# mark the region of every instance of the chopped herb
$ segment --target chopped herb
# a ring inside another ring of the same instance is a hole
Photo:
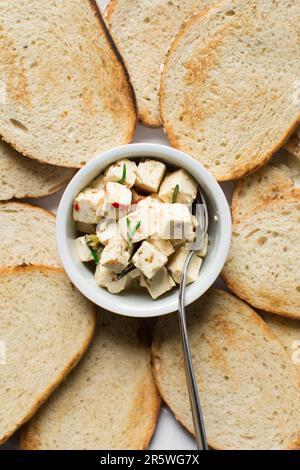
[[[91,252],[95,263],[98,265],[100,261],[99,256],[100,242],[97,236],[95,235],[86,235],[85,239],[86,241],[86,243]]]
[[[123,167],[123,171],[121,180],[118,182],[123,185],[124,185],[126,181],[127,170],[126,165],[124,162]]]
[[[97,264],[98,265],[100,261],[99,257],[97,252],[90,247],[89,248],[92,254],[95,264]]]
[[[172,198],[172,203],[174,204],[176,203],[179,191],[179,189],[180,189],[178,184],[177,184],[174,189],[173,195]]]
[[[128,241],[131,243],[137,231],[140,227],[141,225],[141,221],[137,222],[137,223],[133,229],[131,229],[131,223],[128,217],[126,219],[128,231],[127,230]]]

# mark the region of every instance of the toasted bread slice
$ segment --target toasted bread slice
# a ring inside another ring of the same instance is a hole
[[[234,223],[236,223],[244,218],[248,214],[252,212],[263,203],[275,199],[283,198],[292,193],[298,192],[300,184],[300,159],[295,156],[284,154],[275,158],[269,163],[254,173],[239,180],[234,191],[232,201],[232,214]]]
[[[51,2],[44,0],[12,0],[0,2],[2,15],[0,69],[3,80],[5,99],[0,100],[0,134],[21,153],[45,163],[77,168],[81,167],[97,154],[112,147],[131,142],[136,126],[136,113],[134,96],[121,59],[117,54],[94,0],[58,0]]]
[[[27,204],[16,202],[0,202],[0,267],[8,267],[32,264],[33,265],[60,266],[61,264],[56,247],[55,230],[55,224],[56,220],[54,214],[44,209]]]
[[[90,342],[95,326],[95,308],[73,287],[61,268],[31,267],[14,268],[0,271],[0,338],[1,342],[0,395],[1,406],[0,415],[0,443],[4,442],[26,421],[35,413],[37,409],[77,363]]]
[[[286,2],[277,0],[227,0],[205,13],[194,15],[181,30],[173,42],[167,57],[162,76],[160,94],[160,106],[163,123],[170,142],[173,146],[190,154],[204,165],[220,181],[239,178],[263,165],[285,142],[296,127],[300,117],[300,106],[290,97],[295,81],[300,77],[300,49],[296,47],[300,24],[300,4],[298,0],[289,0],[288,15]]]
[[[139,321],[118,316],[109,312],[99,311],[96,336],[89,350],[79,365],[22,432],[22,448],[33,450],[48,449],[79,450],[83,449],[132,450],[146,449],[148,445],[155,427],[160,406],[160,399],[152,376],[150,364],[150,352],[148,346],[142,343],[138,335]]]
[[[182,0],[178,2],[163,0],[156,2],[141,0],[111,0],[105,11],[105,18],[115,42],[125,61],[136,93],[140,120],[144,125],[152,127],[162,127],[159,109],[159,89],[161,69],[168,48],[172,39],[178,32],[183,22],[196,12],[214,4],[216,0]]]
[[[28,158],[20,154],[10,146],[4,142],[0,140],[0,200],[8,200],[14,198],[36,198],[53,194],[63,187],[74,175],[74,171],[70,169],[66,169],[51,165],[43,164]]]
[[[208,440],[211,447],[224,450],[245,450],[298,449],[300,444],[300,402],[299,375],[279,341],[259,316],[246,304],[232,295],[220,290],[211,290],[200,300],[189,307],[187,318],[191,348],[197,381],[199,387]],[[169,406],[177,418],[189,431],[193,433],[193,426],[186,383],[177,319],[174,314],[159,319],[155,332],[152,353],[153,368],[157,385],[163,399]]]
[[[233,225],[233,234],[231,248],[222,274],[227,285],[235,294],[255,307],[259,309],[295,318],[300,318],[300,248],[299,244],[300,234],[300,196],[299,194],[278,200],[278,199],[265,203],[238,223]]]

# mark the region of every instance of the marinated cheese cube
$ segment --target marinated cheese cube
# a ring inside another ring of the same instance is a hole
[[[79,257],[82,262],[89,262],[93,260],[92,252],[91,251],[86,242],[86,238],[87,237],[83,236],[78,238],[75,240],[76,247]]]
[[[128,244],[121,235],[117,235],[109,240],[101,255],[100,264],[110,270],[116,273],[121,273],[127,266],[129,262],[131,251]]]
[[[193,203],[196,198],[197,194],[197,190],[198,186],[196,182],[185,170],[181,169],[167,175],[166,176],[163,181],[160,188],[159,195],[160,199],[165,202],[170,203],[175,202],[183,204],[189,204]],[[176,195],[176,201],[173,200]]]
[[[119,226],[117,221],[112,219],[107,219],[103,218],[99,223],[96,228],[96,233],[101,244],[105,245],[105,247],[108,243],[110,239],[119,234]]]
[[[104,183],[112,182],[116,182],[124,185],[130,188],[135,185],[136,178],[137,166],[135,162],[130,160],[125,159],[121,160],[110,166],[108,168],[105,172],[104,177]]]
[[[196,234],[196,229],[193,217],[190,212],[187,206],[180,204],[163,204],[160,211],[158,226],[158,234],[159,238],[164,239],[170,240],[175,239],[180,239],[192,242],[195,240]]]
[[[127,275],[120,279],[118,279],[117,274],[110,270],[99,264],[96,268],[95,275],[95,280],[98,285],[107,289],[110,293],[117,294],[125,290],[128,282]]]
[[[145,209],[160,209],[163,203],[164,205],[163,201],[159,200],[159,199],[152,196],[148,196],[140,201],[138,203],[136,206],[136,210]]]
[[[98,212],[99,208],[102,208],[105,196],[105,192],[103,190],[99,190],[92,188],[86,188],[85,190],[79,193],[74,202],[73,207],[73,217],[74,221],[81,222],[89,224],[96,224],[100,221],[101,217]]]
[[[142,275],[141,286],[146,287],[150,294],[153,299],[156,299],[173,288],[176,284],[172,278],[168,273],[167,269],[164,267],[157,272],[157,273],[152,279],[148,279],[143,276]]]
[[[133,257],[132,260],[133,264],[149,279],[152,279],[155,275],[161,268],[167,264],[168,258],[162,253],[154,246],[148,242],[144,241]]]
[[[166,166],[161,162],[154,160],[148,159],[139,163],[137,170],[137,175],[135,185],[139,188],[145,191],[152,193],[157,193],[163,178],[166,171]]]
[[[105,188],[104,178],[103,175],[101,175],[94,180],[92,182],[90,185],[90,187],[95,189],[104,190]]]
[[[149,243],[153,245],[161,251],[164,255],[168,257],[174,253],[176,251],[175,250],[169,240],[163,240],[154,236],[154,237],[148,240]]]
[[[186,258],[189,252],[185,247],[180,247],[177,251],[172,257],[167,266],[168,270],[171,274],[176,283],[180,284],[183,269]],[[196,281],[199,275],[200,270],[202,263],[202,258],[195,255],[192,258],[187,274],[186,283],[188,284],[192,283]]]
[[[77,222],[76,225],[78,231],[82,233],[89,234],[95,234],[96,232],[96,225],[94,224],[88,224],[81,222]]]
[[[119,224],[120,233],[121,233],[125,240],[131,243],[136,243],[140,241],[144,240],[152,235],[156,232],[157,226],[157,211],[149,209],[140,209],[142,210],[137,210],[120,219]]]
[[[101,213],[104,217],[113,219],[117,219],[122,217],[127,214],[131,206],[132,196],[130,189],[123,185],[118,183],[108,182],[106,187],[104,204],[103,204]]]
[[[196,252],[197,256],[203,258],[207,255],[208,249],[209,238],[207,234],[205,236],[202,248]]]

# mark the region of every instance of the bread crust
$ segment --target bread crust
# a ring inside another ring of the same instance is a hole
[[[16,200],[10,200],[8,201],[0,201],[0,205],[8,205],[12,204],[20,206],[20,207],[39,211],[45,215],[47,215],[53,218],[54,219],[56,219],[56,215],[54,213],[47,209],[39,206],[36,206],[32,204],[23,202]]]
[[[88,347],[94,334],[96,326],[96,308],[95,305],[91,324],[80,350],[65,366],[64,368],[53,382],[49,385],[41,396],[37,400],[37,401],[23,419],[18,422],[11,430],[4,435],[0,437],[0,445],[7,441],[15,432],[35,414],[38,409],[47,399],[50,395],[78,363]],[[0,277],[6,275],[14,276],[20,273],[26,273],[41,272],[47,274],[66,274],[62,268],[56,267],[31,265],[29,266],[21,266],[9,268],[0,268]]]
[[[130,129],[125,137],[124,141],[122,143],[123,145],[128,144],[132,141],[137,127],[137,107],[135,95],[127,70],[119,52],[118,51],[106,26],[95,0],[84,0],[87,4],[93,14],[98,20],[101,32],[103,31],[107,40],[116,63],[121,65],[128,90],[128,95],[132,104],[133,112],[133,119],[130,120]],[[16,140],[13,134],[6,130],[1,135],[3,141],[4,141],[21,154],[27,157],[40,162],[41,163],[51,164],[60,167],[78,169],[82,168],[85,164],[79,164],[69,161],[62,162],[59,160],[55,160],[55,158],[51,158],[51,161],[33,150],[29,151],[27,149],[20,141]]]
[[[229,0],[222,0],[214,6],[203,11],[197,12],[188,20],[184,23],[174,38],[166,55],[165,61],[161,77],[159,96],[159,102],[160,112],[163,128],[172,147],[182,151],[188,153],[183,145],[181,145],[176,136],[176,132],[172,124],[167,124],[167,121],[164,106],[164,100],[166,96],[165,81],[168,65],[173,52],[177,47],[185,33],[189,29],[200,19],[218,10],[227,4]],[[300,110],[298,115],[279,139],[272,149],[246,163],[242,163],[233,170],[232,171],[228,170],[226,175],[222,175],[216,176],[216,179],[221,182],[235,180],[248,175],[254,172],[266,164],[278,150],[280,150],[289,139],[297,128],[300,122]]]

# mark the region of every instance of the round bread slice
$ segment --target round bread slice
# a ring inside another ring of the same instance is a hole
[[[211,447],[222,450],[241,450],[298,449],[300,444],[300,400],[299,375],[280,343],[263,321],[250,307],[232,295],[220,290],[210,290],[201,300],[196,302],[189,308],[187,316],[189,334],[194,365],[201,398],[208,440]],[[153,368],[157,384],[162,397],[178,419],[191,433],[193,426],[190,408],[177,320],[174,314],[159,319],[155,332],[152,353]]]
[[[280,0],[228,0],[221,3],[207,12],[194,15],[183,27],[173,42],[167,57],[161,80],[160,105],[163,124],[171,145],[190,154],[199,161],[220,181],[238,178],[263,165],[284,143],[296,127],[300,117],[300,104],[292,98],[295,81],[300,77],[300,50],[297,44],[300,31],[300,4],[298,0],[291,0],[287,3]]]
[[[270,328],[284,347],[288,354],[292,362],[297,368],[300,373],[300,324],[299,320],[290,319],[281,317],[277,315],[272,314],[260,311],[259,313]]]
[[[291,137],[287,142],[285,145],[285,148],[292,154],[299,158],[300,158],[300,127],[298,127],[297,130]]]
[[[0,377],[0,443],[4,442],[25,422],[35,413],[38,408],[77,363],[86,349],[94,332],[95,322],[95,308],[72,285],[62,269],[56,268],[31,266],[15,268],[0,271],[0,348],[1,354]]]
[[[254,173],[243,178],[238,182],[233,193],[232,204],[232,214],[234,223],[238,223],[239,221],[243,220],[245,216],[253,211],[264,203],[274,199],[284,198],[289,194],[299,191],[300,173],[300,159],[295,156],[289,155],[282,155],[275,158],[269,163]]]
[[[121,59],[117,53],[94,0],[57,0],[53,3],[46,0],[10,0],[2,3],[1,38],[2,50],[0,64],[3,97],[0,101],[0,133],[4,139],[23,154],[46,163],[61,166],[77,168],[82,167],[97,154],[113,147],[128,143],[132,140],[137,121],[134,95]]]
[[[299,243],[300,235],[300,194],[294,196],[290,196],[281,200],[274,200],[264,204],[239,223],[233,225],[233,234],[231,248],[222,275],[229,288],[238,296],[253,306],[262,310],[296,318],[300,318],[300,247]]]
[[[60,266],[61,264],[56,246],[55,229],[56,218],[50,211],[27,204],[16,202],[0,202],[0,267],[8,267],[32,264],[33,265]]]
[[[28,158],[20,154],[10,146],[1,140],[0,143],[0,200],[8,200],[14,198],[37,198],[53,194],[63,187],[74,175],[74,171],[70,169],[66,169],[51,165],[43,164]]]
[[[121,450],[138,450],[147,448],[157,421],[160,405],[160,399],[151,372],[149,347],[139,339],[139,321],[119,316],[100,310],[98,314],[98,322],[96,335],[87,353],[79,365],[63,384],[27,425],[22,432],[22,449],[33,450],[80,450],[84,449]]]
[[[111,0],[105,11],[105,18],[116,44],[124,59],[136,93],[140,120],[145,125],[152,127],[162,127],[159,109],[159,91],[161,71],[161,67],[165,59],[166,52],[172,39],[179,30],[183,22],[189,18],[196,12],[214,4],[216,0],[186,0],[176,1],[162,0],[158,1],[132,0]]]

